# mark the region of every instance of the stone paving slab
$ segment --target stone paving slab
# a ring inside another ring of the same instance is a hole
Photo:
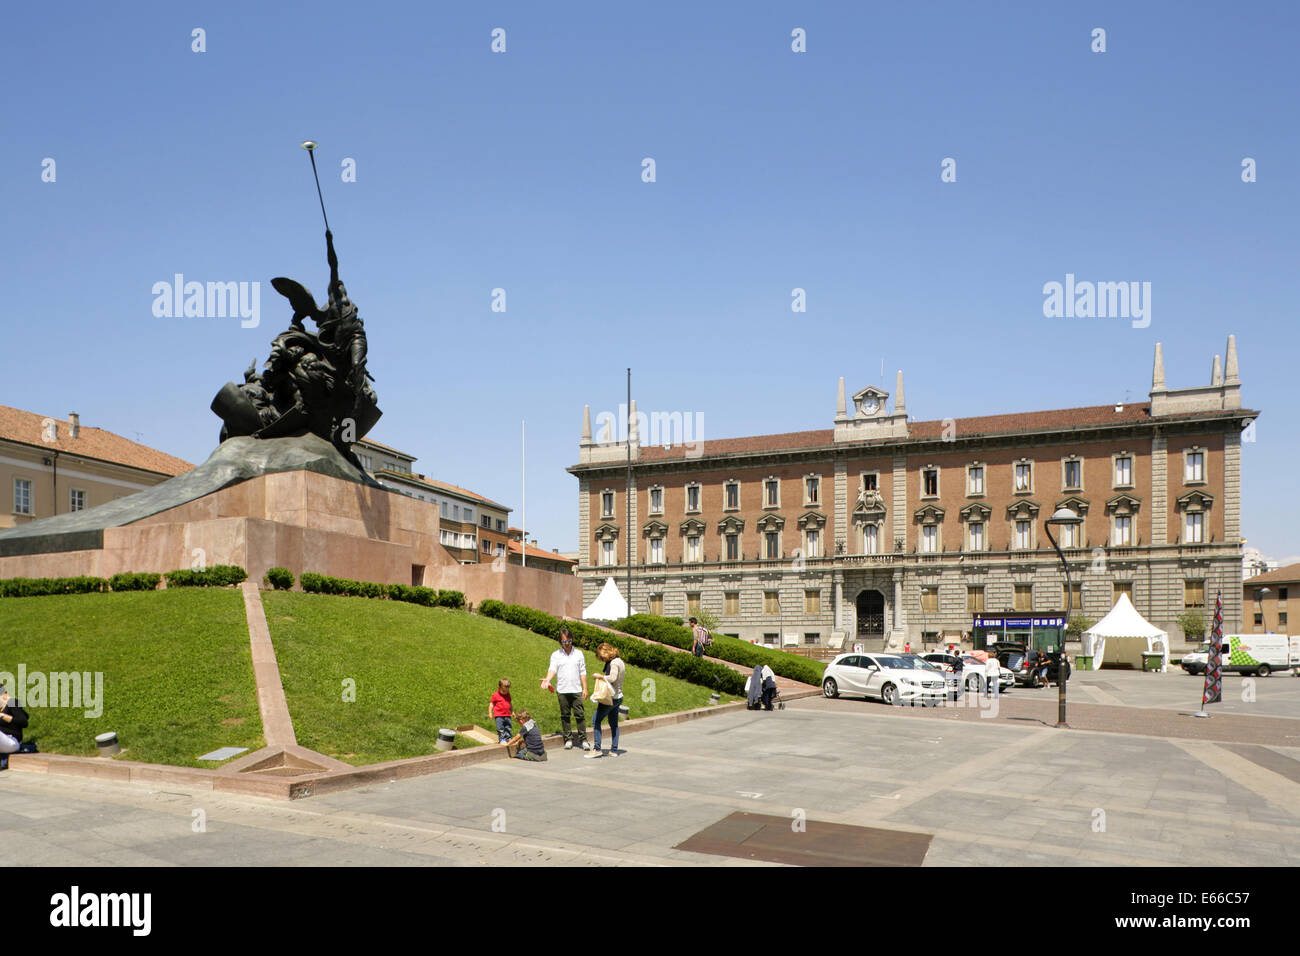
[[[1208,865],[1215,866],[1294,865],[1300,860],[1300,784],[1213,742],[1139,734],[1054,729],[1003,720],[936,720],[933,713],[815,698],[768,715],[739,711],[631,735],[619,759],[584,760],[579,752],[558,751],[544,765],[502,760],[425,777],[388,781],[291,804],[209,791],[154,790],[112,782],[33,774],[0,774],[0,863],[50,865],[463,865],[467,866],[752,865],[748,861],[675,850],[676,845],[736,811],[871,827],[933,836],[923,865]],[[192,833],[192,809],[205,810],[207,833]],[[1269,746],[1282,759],[1300,758],[1300,748]],[[1105,811],[1105,831],[1094,831],[1094,810]],[[1207,816],[1224,824],[1205,840]]]

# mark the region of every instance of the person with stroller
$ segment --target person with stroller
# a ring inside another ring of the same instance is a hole
[[[773,711],[776,692],[775,674],[767,664],[759,664],[754,667],[753,673],[747,678],[745,687],[748,703],[748,709],[753,710],[763,709],[769,711]]]

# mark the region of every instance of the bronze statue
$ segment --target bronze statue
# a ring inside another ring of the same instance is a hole
[[[278,438],[311,433],[332,442],[338,450],[355,463],[350,446],[369,432],[381,415],[367,368],[367,341],[363,323],[340,278],[332,233],[326,228],[327,256],[331,270],[327,305],[319,308],[309,290],[292,278],[274,277],[271,285],[288,299],[294,311],[288,329],[273,340],[271,351],[260,375],[252,364],[245,372],[243,385],[225,384],[212,403],[212,409],[223,421],[220,440],[246,435],[261,438]],[[303,319],[311,318],[317,327],[314,333],[304,328]]]

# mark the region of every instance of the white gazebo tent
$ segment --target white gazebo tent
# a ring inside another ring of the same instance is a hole
[[[600,593],[592,603],[583,610],[582,615],[583,620],[596,620],[611,621],[630,616],[633,612],[617,587],[613,577],[609,577]]]
[[[1134,607],[1126,594],[1122,593],[1112,610],[1082,635],[1082,654],[1093,656],[1093,668],[1100,668],[1104,661],[1113,664],[1130,664],[1141,670],[1143,653],[1160,653],[1162,657],[1162,671],[1167,669],[1169,661],[1168,633],[1149,623]]]

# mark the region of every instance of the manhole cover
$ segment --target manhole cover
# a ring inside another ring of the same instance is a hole
[[[806,820],[799,831],[794,828],[795,818],[760,814],[736,812],[693,835],[674,848],[692,852],[805,866],[920,866],[928,850],[933,835]]]

